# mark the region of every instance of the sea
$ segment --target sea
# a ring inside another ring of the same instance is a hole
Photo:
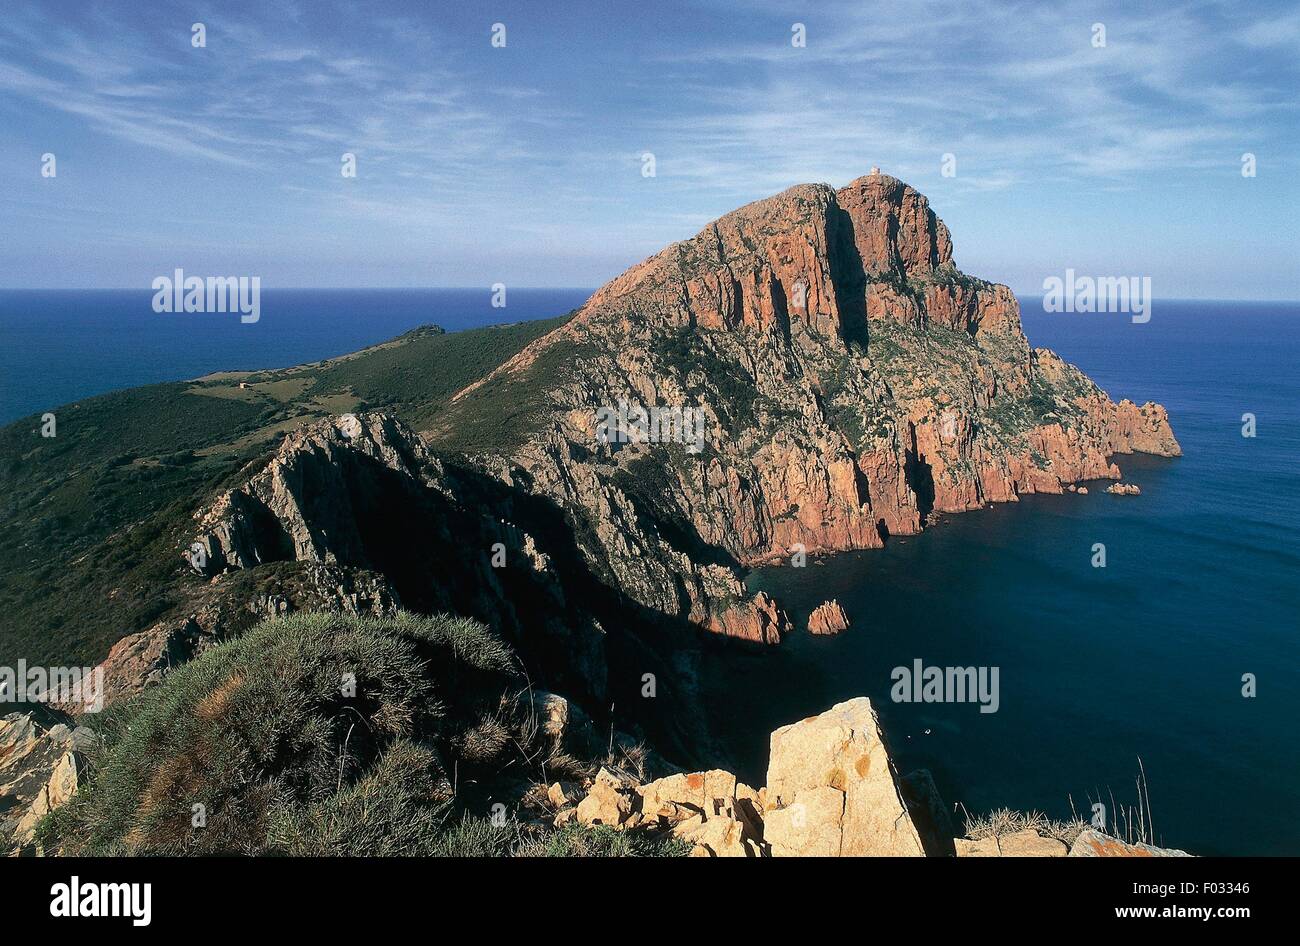
[[[1044,313],[1040,299],[1021,298],[1025,329],[1032,345],[1051,348],[1084,370],[1113,397],[1164,403],[1184,453],[1180,458],[1118,457],[1125,479],[1141,486],[1141,496],[1112,496],[1094,485],[1087,495],[1036,496],[936,521],[918,536],[890,538],[885,548],[756,571],[748,582],[777,596],[800,628],[779,647],[708,649],[699,680],[719,744],[744,781],[763,785],[771,730],[857,696],[872,698],[900,770],[929,769],[949,810],[979,814],[1003,807],[1090,820],[1098,803],[1113,826],[1119,810],[1136,809],[1141,788],[1155,841],[1202,855],[1300,855],[1300,489],[1300,304],[1155,299],[1146,324],[1117,313]],[[313,290],[264,290],[259,322],[245,326],[236,315],[154,314],[147,291],[0,291],[0,424],[108,390],[229,370],[282,367],[344,354],[431,322],[453,330],[560,315],[584,302],[588,289],[510,289],[505,308],[494,308],[490,289]],[[898,701],[897,668],[911,668],[925,666],[997,670],[997,712],[980,712],[980,703]],[[834,638],[814,638],[802,630],[813,607],[832,597],[845,607],[853,626]]]

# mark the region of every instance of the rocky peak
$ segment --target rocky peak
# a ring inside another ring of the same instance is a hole
[[[894,273],[910,278],[926,276],[939,267],[952,265],[951,237],[947,228],[931,209],[927,198],[897,178],[878,173],[860,177],[835,193],[836,201],[851,223],[854,242],[865,275],[871,277]]]
[[[579,315],[578,324],[603,322],[614,314],[630,332],[642,321],[662,326],[719,329],[746,328],[789,335],[792,323],[805,325],[815,335],[843,340],[863,337],[868,309],[865,288],[869,282],[884,280],[891,285],[929,277],[941,269],[953,270],[950,233],[922,195],[895,177],[877,174],[861,177],[837,191],[825,184],[799,185],[726,214],[691,239],[674,244],[615,279],[592,296]]]

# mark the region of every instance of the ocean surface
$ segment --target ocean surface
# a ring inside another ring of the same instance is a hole
[[[166,381],[188,380],[214,371],[279,368],[341,355],[391,338],[420,325],[434,322],[448,331],[562,315],[584,303],[591,289],[508,289],[504,307],[493,308],[491,291],[486,289],[345,290],[263,289],[258,322],[243,325],[238,314],[154,313],[150,290],[0,290],[0,425],[90,395],[121,388]]]
[[[1300,855],[1300,580],[1300,305],[1156,301],[1150,323],[1135,325],[1124,315],[1044,314],[1037,300],[1022,298],[1026,333],[1034,346],[1051,348],[1082,368],[1112,396],[1162,402],[1184,451],[1183,458],[1117,457],[1125,479],[1140,484],[1143,495],[1036,496],[939,521],[919,536],[890,538],[884,550],[844,554],[806,567],[769,569],[751,576],[750,586],[770,591],[787,607],[800,630],[772,653],[711,655],[702,678],[711,716],[750,784],[763,784],[770,731],[855,696],[868,695],[878,710],[902,771],[929,767],[946,802],[976,813],[998,808],[1037,809],[1062,820],[1099,799],[1109,807],[1136,804],[1135,777],[1144,769],[1156,839],[1201,855]],[[999,667],[1000,707],[983,715],[975,703],[897,703],[890,700],[891,670],[919,659],[927,666]],[[837,597],[853,623],[836,638],[813,638],[802,630],[812,608]],[[1093,543],[1106,545],[1107,567],[1092,568]],[[1244,413],[1256,415],[1256,437],[1242,437]],[[1255,674],[1257,696],[1243,698],[1243,674]]]
[[[1163,402],[1185,453],[1182,458],[1119,457],[1125,479],[1142,485],[1142,496],[1040,496],[938,521],[922,535],[890,539],[886,548],[755,573],[750,585],[775,593],[802,628],[813,606],[834,597],[846,607],[854,627],[828,640],[798,632],[777,649],[710,652],[701,674],[712,722],[745,780],[763,784],[769,731],[855,696],[868,695],[878,707],[901,769],[930,768],[945,800],[974,812],[1005,806],[1065,817],[1097,800],[1134,805],[1140,757],[1158,840],[1201,854],[1300,854],[1300,540],[1300,475],[1300,305],[1156,301],[1150,323],[1135,325],[1124,315],[1043,313],[1037,300],[1024,299],[1024,324],[1031,343],[1052,348],[1082,368],[1113,396]],[[236,315],[155,315],[147,291],[0,291],[0,423],[95,393],[223,370],[279,367],[344,354],[431,321],[450,329],[560,315],[583,303],[590,290],[510,290],[506,309],[493,309],[488,290],[264,290],[259,323],[243,326]],[[890,702],[891,670],[920,659],[928,666],[999,667],[999,710],[982,715],[975,704],[907,704]],[[1106,544],[1107,567],[1092,568],[1093,544]],[[1242,437],[1242,414],[1256,416],[1257,437]],[[1256,676],[1257,696],[1242,697],[1242,674]]]

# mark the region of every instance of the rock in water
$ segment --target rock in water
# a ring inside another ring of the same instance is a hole
[[[842,606],[835,599],[823,603],[816,608],[809,617],[808,626],[808,631],[815,635],[835,635],[849,628],[849,620]]]

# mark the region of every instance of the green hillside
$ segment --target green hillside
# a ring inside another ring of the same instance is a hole
[[[565,321],[566,317],[447,334],[435,326],[420,327],[392,341],[337,359],[282,370],[221,373],[190,382],[160,384],[88,398],[56,409],[57,437],[42,439],[40,417],[31,416],[0,429],[0,652],[0,664],[11,665],[19,658],[50,665],[97,662],[117,639],[151,625],[180,602],[175,591],[181,581],[197,582],[180,557],[193,509],[246,466],[271,454],[286,431],[331,414],[381,406],[421,430],[436,423],[450,396]],[[476,430],[476,443],[491,432]]]

